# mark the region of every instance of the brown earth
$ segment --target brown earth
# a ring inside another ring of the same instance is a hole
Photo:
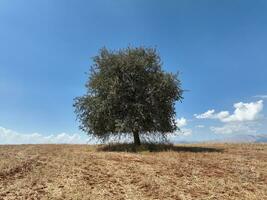
[[[77,145],[36,145],[0,146],[0,200],[19,199],[91,199],[95,200],[106,199],[136,199],[140,200],[147,199],[201,199],[205,200],[212,199],[235,199],[262,200],[267,199],[267,144],[200,144],[196,145],[141,147],[137,153],[120,151],[132,150],[130,146],[125,145],[103,146]]]

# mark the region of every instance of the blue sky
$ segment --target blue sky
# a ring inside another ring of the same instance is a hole
[[[0,138],[3,143],[16,143],[20,140],[31,141],[31,136],[40,141],[44,140],[49,141],[75,141],[82,143],[86,137],[78,128],[78,123],[75,119],[72,106],[74,97],[84,94],[85,90],[84,85],[87,77],[85,73],[92,63],[91,57],[97,54],[99,48],[105,46],[111,49],[123,48],[129,45],[136,46],[143,45],[151,47],[157,47],[162,58],[164,70],[173,72],[180,71],[183,88],[189,91],[184,94],[184,102],[176,104],[177,118],[183,131],[177,139],[184,140],[199,140],[214,139],[235,134],[267,134],[267,110],[265,105],[267,100],[267,13],[267,2],[263,0],[224,0],[220,1],[208,0],[161,1],[153,0],[100,0],[94,1],[78,0],[52,0],[40,1],[0,0]]]

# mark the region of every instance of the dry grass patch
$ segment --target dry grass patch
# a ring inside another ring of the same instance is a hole
[[[182,145],[177,146],[167,145],[145,145],[137,149],[130,145],[101,145],[97,146],[81,145],[32,145],[10,146],[0,146],[0,200],[13,199],[112,199],[218,199],[267,199],[267,144],[203,144],[201,145]]]

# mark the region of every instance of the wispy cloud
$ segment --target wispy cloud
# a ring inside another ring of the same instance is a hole
[[[256,95],[253,97],[263,99],[267,99],[267,95]]]
[[[16,132],[16,131],[4,128],[5,127],[0,127],[0,144],[63,144],[61,143],[68,144],[83,144],[87,142],[87,141],[86,137],[83,137],[79,134],[70,134],[64,133],[47,135],[43,135],[39,133],[24,134]]]
[[[258,124],[253,122],[249,123],[241,122],[243,123],[237,122],[230,122],[232,123],[227,123],[222,126],[213,127],[215,126],[210,127],[210,130],[215,133],[220,134],[233,134],[237,133],[242,134],[250,134],[255,133],[257,132],[257,128]]]
[[[196,125],[196,128],[205,128],[205,126],[200,124],[201,125]]]
[[[187,136],[192,135],[192,131],[193,133],[192,129],[187,128],[183,128],[182,130],[181,128],[180,135],[185,136]]]

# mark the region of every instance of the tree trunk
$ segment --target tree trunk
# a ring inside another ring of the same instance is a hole
[[[137,131],[133,131],[134,140],[134,144],[138,146],[141,145],[139,134],[139,132]]]

